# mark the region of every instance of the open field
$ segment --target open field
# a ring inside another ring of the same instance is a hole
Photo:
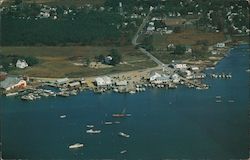
[[[153,53],[156,57],[160,59],[165,63],[169,63],[173,60],[180,60],[191,59],[195,58],[204,60],[208,58],[210,55],[207,50],[209,46],[216,44],[216,43],[225,41],[225,37],[223,33],[208,33],[199,31],[192,29],[187,29],[179,33],[175,33],[168,35],[154,34],[153,37],[153,43],[154,49]],[[176,55],[172,54],[166,50],[168,45],[169,44],[190,46],[192,48],[193,52],[192,54]],[[206,45],[196,43],[200,41],[201,43],[201,41],[206,42]]]
[[[91,76],[109,74],[114,73],[134,70],[147,68],[156,66],[153,61],[149,60],[145,55],[136,50],[131,46],[126,47],[116,48],[122,56],[122,61],[127,63],[125,64],[120,64],[114,67],[96,69],[85,66],[77,66],[72,63],[78,62],[79,58],[83,63],[87,58],[94,62],[94,57],[101,54],[108,55],[110,50],[114,47],[95,47],[85,46],[87,47],[79,46],[73,46],[71,47],[1,47],[2,52],[1,54],[9,55],[12,54],[26,56],[34,56],[38,58],[40,62],[35,66],[22,70],[17,69],[10,72],[10,74],[18,74],[31,76],[44,77],[72,77]]]
[[[174,34],[165,35],[155,34],[154,37],[153,45],[156,47],[165,47],[169,44],[172,43],[176,45],[180,44],[182,45],[186,45],[195,46],[198,40],[199,41],[206,40],[208,43],[208,45],[212,45],[225,40],[224,34],[222,33],[212,33],[202,32],[197,30],[191,29],[186,29],[179,33],[172,33]]]
[[[23,0],[24,3],[34,3],[41,4],[52,5],[56,5],[73,6],[82,6],[87,4],[100,5],[104,3],[106,1],[104,0]],[[3,4],[3,5],[7,6],[5,5],[13,4],[14,0],[5,0]]]

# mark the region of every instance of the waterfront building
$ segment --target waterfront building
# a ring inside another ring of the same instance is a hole
[[[116,84],[115,82],[116,86],[127,86],[128,82],[125,80],[121,81],[117,81]]]
[[[155,72],[151,74],[149,80],[151,82],[155,80],[157,78],[161,77],[161,75],[159,73]]]
[[[99,86],[111,86],[112,85],[112,81],[110,77],[106,76],[102,76],[104,77],[97,77],[95,80],[96,85]]]
[[[6,90],[7,91],[14,89],[22,89],[26,87],[27,85],[26,81],[22,79],[15,77],[7,77],[5,80],[0,83],[0,88],[2,88]]]
[[[57,79],[56,82],[57,84],[62,85],[70,81],[69,80],[68,78],[60,78],[62,79]]]

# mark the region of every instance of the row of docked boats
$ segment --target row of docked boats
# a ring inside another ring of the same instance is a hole
[[[42,97],[52,97],[59,96],[66,97],[74,95],[77,95],[77,90],[65,91],[55,92],[50,90],[42,89],[37,89],[35,90],[34,90],[27,94],[21,96],[22,101],[23,100],[27,100],[31,101],[33,100],[40,99]]]
[[[223,74],[216,74],[214,73],[210,75],[212,79],[213,78],[225,79],[229,79],[233,77],[232,76],[229,72],[229,74],[221,73]]]

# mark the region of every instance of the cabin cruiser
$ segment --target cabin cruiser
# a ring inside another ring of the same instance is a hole
[[[85,131],[87,132],[85,133],[96,134],[97,134],[101,132],[101,130],[96,130],[90,129]]]
[[[120,132],[117,134],[123,137],[128,138],[131,136],[122,132]]]
[[[77,143],[75,144],[73,144],[68,147],[71,149],[80,148],[84,146],[83,144]]]

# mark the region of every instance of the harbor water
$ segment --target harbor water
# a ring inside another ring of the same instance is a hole
[[[0,97],[1,117],[1,127],[2,157],[5,159],[168,159],[180,159],[184,158],[193,159],[241,159],[248,158],[249,154],[249,121],[248,117],[249,109],[249,73],[245,71],[249,68],[249,45],[243,45],[233,48],[228,55],[216,66],[215,70],[208,70],[207,73],[218,72],[232,73],[232,79],[215,79],[207,78],[203,81],[211,86],[208,90],[198,90],[180,86],[176,89],[148,89],[147,91],[136,94],[126,94],[110,93],[98,94],[88,91],[80,93],[76,96],[65,97],[49,97],[34,101],[23,101],[18,98],[12,97]],[[101,130],[101,134],[86,134],[88,124],[94,125],[96,129]],[[111,114],[125,111],[132,116],[123,118],[113,118]],[[76,143],[80,143],[84,144],[84,148],[73,149],[69,149],[68,146]],[[105,121],[119,121],[120,124],[105,125]],[[130,135],[129,139],[118,135],[119,131]],[[216,103],[216,96],[221,96],[220,103]],[[61,115],[66,115],[66,118],[60,118]],[[128,150],[123,154],[119,153],[124,150]]]

